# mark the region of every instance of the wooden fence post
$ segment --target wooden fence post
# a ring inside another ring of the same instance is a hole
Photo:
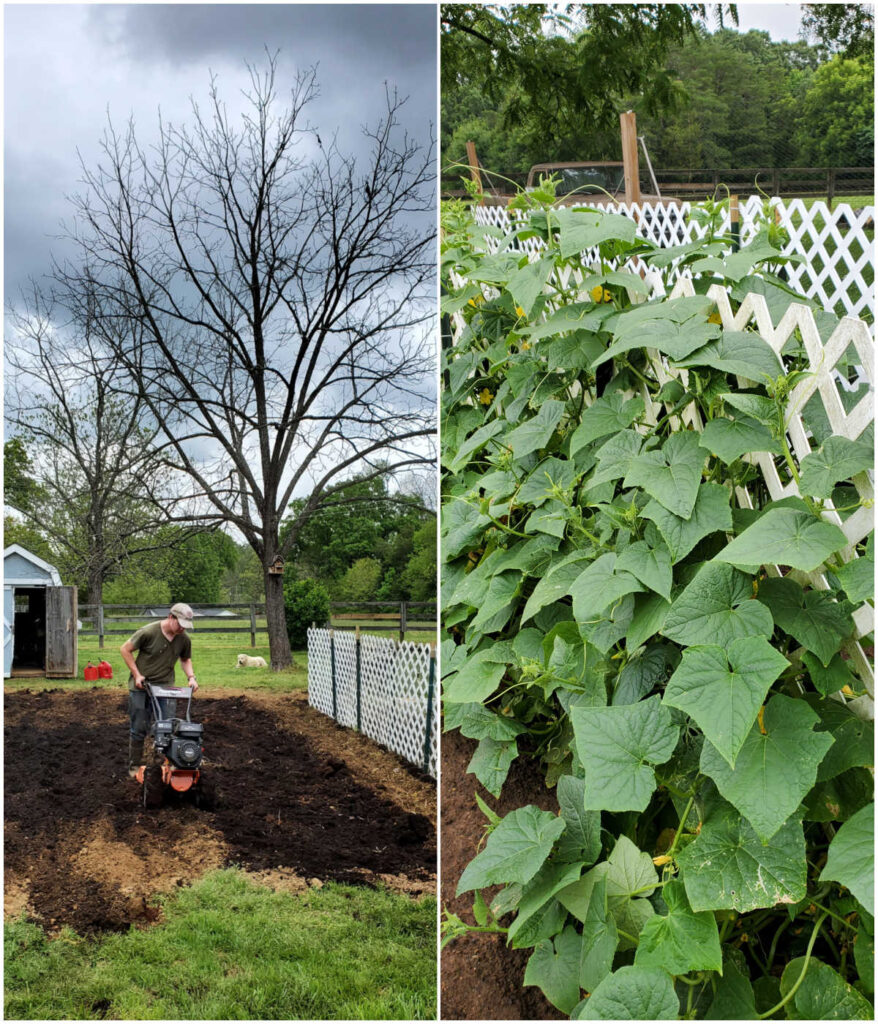
[[[831,211],[836,187],[836,170],[833,168],[829,168],[827,175],[827,206],[829,211]]]
[[[429,772],[429,765],[431,749],[432,729],[432,715],[435,685],[436,645],[431,642],[430,649],[430,655],[427,699],[425,721],[425,731],[423,761],[423,770],[425,774]]]
[[[97,625],[99,637],[99,648],[104,649],[104,609],[102,604],[98,606]]]
[[[638,145],[636,131],[636,116],[632,110],[620,114],[620,122],[622,142],[622,155],[624,168],[625,200],[628,205],[641,202],[639,175]]]
[[[466,148],[467,159],[470,169],[471,179],[477,184],[479,192],[482,193],[482,184],[475,144],[473,141],[466,141]],[[480,205],[483,205],[484,200],[480,198]]]
[[[407,602],[400,602],[400,615],[399,638],[400,642],[404,642],[407,625]]]
[[[256,618],[255,603],[251,603],[250,608],[250,619],[251,641],[251,648],[256,647]]]

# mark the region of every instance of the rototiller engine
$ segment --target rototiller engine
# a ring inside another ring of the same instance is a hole
[[[143,685],[151,705],[153,720],[148,734],[154,745],[154,762],[139,766],[135,777],[142,786],[142,799],[145,807],[156,807],[161,805],[166,788],[182,794],[192,789],[197,804],[207,803],[208,790],[201,771],[203,755],[203,726],[190,720],[193,691],[190,687],[163,687],[144,681]],[[167,700],[186,700],[185,717],[164,714],[162,703]]]

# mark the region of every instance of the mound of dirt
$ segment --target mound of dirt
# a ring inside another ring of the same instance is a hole
[[[520,757],[513,765],[499,800],[490,796],[466,770],[477,744],[455,732],[442,734],[441,785],[442,830],[441,905],[470,924],[476,924],[471,911],[473,893],[455,897],[457,883],[466,866],[478,852],[486,821],[475,800],[476,791],[501,817],[528,803],[557,813],[557,802],[553,791],[548,791],[536,766]],[[469,933],[446,946],[441,955],[441,1016],[445,1020],[538,1020],[567,1018],[548,1002],[537,987],[523,987],[524,973],[531,949],[507,949],[503,936],[495,933]],[[493,898],[499,887],[486,890],[486,899]]]
[[[50,930],[68,924],[80,933],[126,928],[132,923],[156,920],[153,894],[189,884],[209,870],[235,863],[268,884],[291,891],[330,880],[382,885],[415,894],[436,889],[435,784],[392,754],[312,709],[302,693],[199,697],[192,716],[204,724],[205,770],[216,783],[221,798],[213,811],[196,809],[190,795],[169,794],[161,809],[145,812],[140,803],[140,786],[127,778],[127,692],[97,688],[85,691],[18,691],[5,694],[6,912],[25,910]]]

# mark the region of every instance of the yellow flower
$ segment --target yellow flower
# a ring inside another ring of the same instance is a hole
[[[720,314],[717,312],[713,312],[708,318],[708,322],[720,325],[722,324],[722,320]]]
[[[528,351],[531,347],[530,343],[526,340],[521,342],[520,347],[520,351]]]
[[[598,285],[590,290],[590,294],[594,302],[598,303],[602,301],[604,290],[603,286]]]
[[[660,867],[670,863],[671,857],[665,855],[661,855],[653,858],[653,862],[655,866]]]
[[[484,388],[481,392],[479,396],[479,402],[484,405],[490,405],[492,401],[494,396],[488,388]]]
[[[484,296],[480,294],[468,300],[468,304],[473,307],[476,308],[485,301]]]
[[[526,315],[524,309],[520,306],[516,306],[515,309],[516,315],[520,318],[524,318]]]

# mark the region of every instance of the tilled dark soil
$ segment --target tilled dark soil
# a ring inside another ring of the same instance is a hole
[[[441,834],[441,905],[472,925],[476,923],[471,912],[473,893],[455,897],[456,886],[464,869],[477,853],[486,821],[475,800],[476,792],[501,816],[529,803],[556,813],[558,809],[554,791],[548,791],[536,766],[520,757],[513,765],[499,800],[491,797],[466,770],[477,744],[455,732],[443,734],[441,760]],[[544,998],[541,991],[533,986],[523,987],[523,977],[531,949],[518,950],[507,948],[503,936],[495,933],[469,933],[446,946],[441,955],[441,1016],[443,1020],[524,1020],[567,1019]],[[500,887],[493,887],[485,892],[488,900]]]
[[[435,785],[400,759],[309,707],[302,694],[200,697],[193,705],[193,718],[204,723],[205,773],[215,780],[221,797],[213,811],[195,809],[190,795],[172,795],[158,811],[143,810],[138,785],[127,778],[127,691],[97,689],[87,690],[16,691],[5,694],[5,863],[7,912],[23,911],[51,930],[66,924],[83,934],[157,919],[152,894],[188,884],[213,868],[236,864],[271,883],[294,889],[331,880],[383,884],[416,894],[436,886]]]

